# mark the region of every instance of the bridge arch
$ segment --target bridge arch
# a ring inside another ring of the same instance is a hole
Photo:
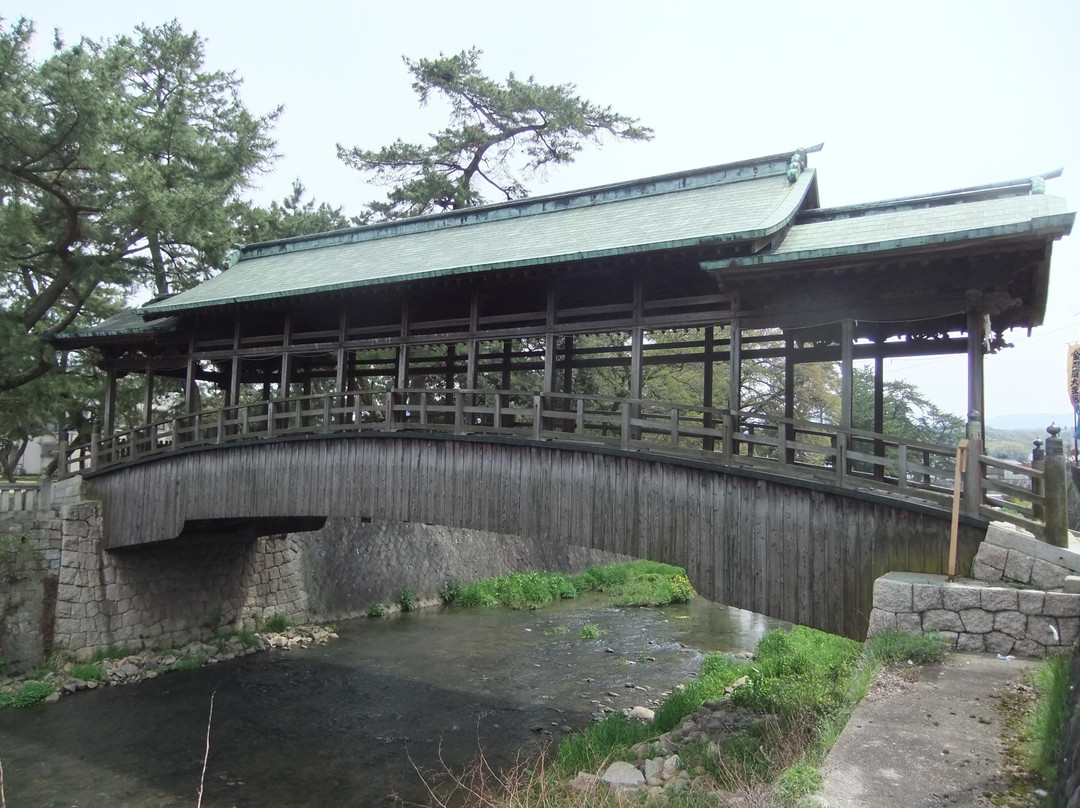
[[[183,534],[241,524],[300,530],[325,517],[413,522],[521,536],[540,542],[574,545],[683,565],[700,594],[710,599],[836,633],[862,636],[870,609],[873,579],[891,569],[944,572],[948,542],[948,513],[929,506],[749,469],[602,447],[505,438],[380,432],[338,436],[310,436],[178,451],[150,462],[128,464],[84,479],[84,493],[104,502],[104,536],[109,550],[165,541]],[[986,525],[967,519],[961,526],[961,565],[968,564]]]

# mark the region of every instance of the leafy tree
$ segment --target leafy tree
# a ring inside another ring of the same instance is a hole
[[[541,85],[531,77],[523,81],[511,73],[503,84],[484,75],[477,66],[482,52],[475,48],[455,55],[416,61],[404,59],[421,105],[425,105],[433,94],[443,96],[451,106],[449,126],[433,134],[428,146],[399,140],[376,151],[338,145],[338,157],[350,166],[373,176],[375,182],[392,187],[385,202],[371,202],[368,215],[371,219],[392,219],[466,207],[487,201],[486,191],[505,201],[527,196],[526,181],[553,166],[570,163],[587,143],[599,143],[605,134],[617,140],[650,140],[653,132],[634,119],[579,97],[573,84]]]
[[[303,200],[306,189],[298,178],[293,183],[291,193],[280,202],[274,201],[266,208],[251,206],[242,208],[238,214],[235,233],[238,241],[247,244],[338,230],[349,227],[353,222],[344,214],[341,207],[334,208],[326,202],[318,203],[313,199]]]
[[[940,409],[927,398],[917,386],[905,380],[884,381],[883,433],[892,436],[949,445],[955,444],[964,435],[965,423],[963,419]],[[872,431],[874,424],[873,410],[874,386],[874,376],[872,368],[856,367],[853,379],[853,427]]]
[[[29,402],[49,403],[50,421],[63,401],[78,420],[92,410],[83,387],[58,378],[54,353],[41,337],[100,321],[120,310],[133,290],[149,286],[162,294],[192,284],[219,266],[234,239],[233,218],[240,190],[275,157],[269,131],[278,111],[259,117],[247,112],[238,98],[239,79],[230,73],[203,71],[203,41],[195,34],[185,34],[176,21],[154,28],[138,27],[134,35],[100,43],[84,39],[69,47],[57,37],[52,55],[38,63],[29,53],[33,24],[0,22],[0,411],[16,415],[21,426],[3,425],[3,434],[17,447],[42,419]]]

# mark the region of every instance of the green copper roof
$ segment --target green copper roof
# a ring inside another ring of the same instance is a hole
[[[1017,195],[1011,187],[1005,196],[986,198],[984,192],[970,200],[953,192],[919,200],[900,200],[856,207],[814,211],[796,221],[770,250],[753,256],[703,262],[703,269],[737,271],[785,263],[851,255],[1029,233],[1050,232],[1067,233],[1071,228],[1074,214],[1068,212],[1064,199],[1042,194]]]
[[[817,204],[813,170],[799,170],[789,154],[576,192],[470,209],[304,238],[245,247],[234,267],[188,291],[144,306],[141,311],[150,316],[215,306],[403,281],[719,242],[763,238],[785,228],[803,206]]]

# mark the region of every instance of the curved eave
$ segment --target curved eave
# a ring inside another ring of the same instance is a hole
[[[701,268],[723,278],[739,276],[761,269],[788,269],[820,260],[848,258],[895,251],[915,251],[956,244],[1012,238],[1018,236],[1046,237],[1055,240],[1070,233],[1074,222],[1075,212],[1035,218],[1028,221],[962,231],[881,241],[872,243],[852,244],[819,249],[767,254],[701,262]]]
[[[373,287],[505,270],[545,266],[715,245],[768,240],[789,226],[803,207],[806,200],[816,199],[816,175],[813,169],[807,169],[801,174],[784,203],[779,205],[755,228],[686,238],[627,245],[613,248],[569,252],[518,258],[486,263],[464,265],[428,271],[411,272],[356,279],[330,284],[314,283],[273,292],[233,295],[205,300],[183,301],[183,293],[175,298],[138,310],[142,315],[151,318],[173,314],[255,303],[264,301],[354,290]],[[228,272],[236,273],[239,266]],[[212,279],[204,284],[213,284]]]

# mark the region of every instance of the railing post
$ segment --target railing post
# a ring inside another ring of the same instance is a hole
[[[1052,423],[1047,429],[1046,453],[1044,470],[1045,502],[1045,539],[1047,543],[1060,547],[1068,547],[1069,540],[1067,506],[1067,472],[1062,440],[1059,436],[1061,429]]]
[[[908,483],[908,446],[902,443],[897,445],[898,453],[897,480],[898,487],[903,488],[907,487]]]
[[[778,424],[777,435],[777,460],[779,465],[783,466],[787,465],[789,461],[788,454],[788,444],[787,423]]]
[[[673,447],[677,447],[679,444],[679,424],[680,426],[679,409],[674,407],[670,409],[670,433],[671,443]]]
[[[68,441],[66,435],[66,430],[61,430],[57,448],[57,479],[65,479],[68,475]]]
[[[493,416],[492,425],[495,429],[500,430],[502,429],[502,393],[497,391],[496,390],[494,397]]]
[[[721,440],[721,454],[722,462],[727,463],[731,462],[733,443],[734,420],[730,411],[722,415],[722,428],[723,432]]]
[[[842,488],[844,487],[847,458],[846,456],[847,434],[837,430],[836,437],[835,467],[836,483],[837,487]]]
[[[540,392],[534,390],[534,423],[533,425],[534,439],[538,440],[541,438],[542,426],[543,398]]]
[[[464,401],[464,394],[457,392],[455,395],[455,408],[454,412],[455,420],[455,434],[461,435],[465,434]]]
[[[331,422],[332,418],[331,413],[331,402],[332,398],[330,394],[326,394],[323,399],[323,432],[326,433],[331,431]]]
[[[1044,442],[1036,438],[1033,442],[1032,461],[1032,469],[1044,473],[1045,465],[1045,451],[1042,447]],[[1031,483],[1033,495],[1041,497],[1045,494],[1045,486],[1043,476],[1032,477]],[[1044,504],[1033,500],[1032,505],[1033,520],[1045,523],[1045,509]]]
[[[969,413],[967,428],[968,448],[967,466],[964,480],[963,495],[963,514],[977,518],[979,514],[979,508],[983,501],[982,482],[982,465],[979,458],[982,453],[982,431],[980,414],[974,410]]]
[[[101,437],[99,429],[95,428],[91,435],[90,458],[90,470],[93,471],[97,469],[100,463],[99,456],[100,451]]]
[[[428,423],[428,398],[426,392],[420,392],[420,409],[419,422],[421,426],[426,426]]]
[[[223,442],[225,426],[224,423],[224,409],[218,408],[216,415],[216,436],[215,443],[219,444]]]
[[[394,417],[394,400],[395,392],[389,388],[386,392],[386,401],[384,407],[384,430],[389,431],[393,431]]]
[[[275,405],[273,399],[267,399],[266,403],[267,417],[267,428],[266,433],[268,437],[273,436],[275,429]]]
[[[584,417],[585,413],[585,401],[583,398],[579,398],[576,403],[576,425],[575,430],[576,434],[583,435],[585,434],[585,421]]]
[[[631,410],[629,404],[624,401],[621,405],[621,420],[620,441],[621,449],[628,450],[630,446],[630,432]]]

